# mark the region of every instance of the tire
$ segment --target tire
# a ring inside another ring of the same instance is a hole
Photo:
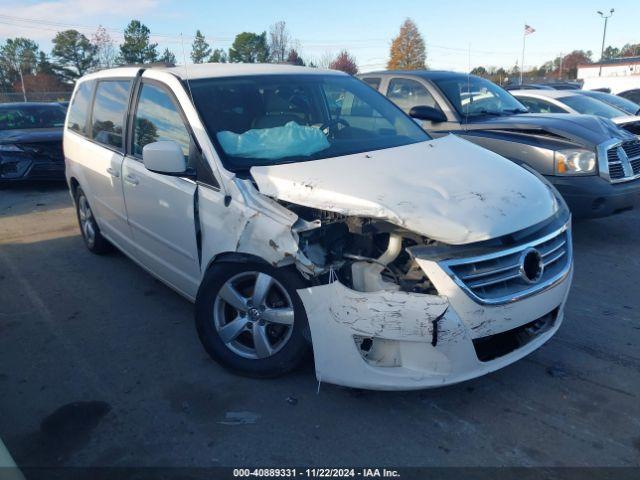
[[[113,250],[113,246],[103,237],[101,233],[89,204],[86,196],[81,187],[78,186],[74,193],[77,217],[83,239],[88,250],[95,254],[104,254]]]
[[[296,290],[307,285],[294,269],[276,269],[267,264],[250,261],[238,263],[221,262],[212,266],[205,275],[196,299],[196,326],[199,338],[205,349],[214,360],[234,373],[255,378],[271,378],[280,376],[296,368],[310,350],[307,318],[305,310]],[[263,304],[259,302],[260,292],[267,290]],[[267,288],[267,276],[273,280]],[[236,293],[231,294],[230,286]],[[258,283],[264,287],[257,288]]]

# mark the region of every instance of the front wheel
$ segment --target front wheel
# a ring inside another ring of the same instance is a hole
[[[296,290],[305,286],[303,281],[296,272],[285,269],[277,269],[265,264],[249,262],[245,263],[222,263],[212,266],[205,276],[196,299],[196,325],[200,340],[211,357],[225,367],[239,374],[254,377],[275,377],[295,369],[310,347],[304,335],[308,328],[305,310]]]

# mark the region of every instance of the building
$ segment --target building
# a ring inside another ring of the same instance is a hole
[[[578,65],[577,74],[577,79],[584,79],[602,76],[603,77],[614,77],[634,75],[640,75],[640,56],[630,57],[617,58],[595,63]],[[600,72],[600,67],[603,70]]]

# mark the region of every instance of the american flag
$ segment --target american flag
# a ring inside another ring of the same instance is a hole
[[[524,29],[524,36],[529,35],[535,32],[535,29],[530,26],[525,24]]]

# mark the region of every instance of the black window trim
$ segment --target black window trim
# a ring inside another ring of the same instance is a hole
[[[131,103],[131,98],[135,84],[136,77],[105,77],[96,79],[93,91],[92,100],[90,104],[89,116],[88,117],[90,128],[90,135],[85,137],[94,143],[121,155],[125,155],[127,142],[126,137],[128,116],[128,109]],[[123,122],[123,146],[119,149],[112,145],[105,144],[94,139],[93,136],[93,111],[94,113],[95,100],[99,84],[104,82],[115,81],[124,81],[131,81],[131,86],[129,90],[129,96],[126,109],[124,113]]]
[[[144,84],[152,85],[160,89],[167,94],[177,110],[195,148],[202,160],[203,166],[208,170],[206,178],[201,178],[198,174],[194,179],[188,176],[180,177],[190,181],[194,181],[198,184],[220,191],[220,183],[213,172],[203,151],[196,137],[185,113],[177,97],[169,85],[156,79],[146,78],[142,77],[143,70],[141,70],[138,76],[131,95],[126,127],[127,137],[125,144],[125,155],[133,160],[142,163],[142,158],[134,154],[133,144],[134,140],[134,119],[137,112],[138,104],[140,93]]]

